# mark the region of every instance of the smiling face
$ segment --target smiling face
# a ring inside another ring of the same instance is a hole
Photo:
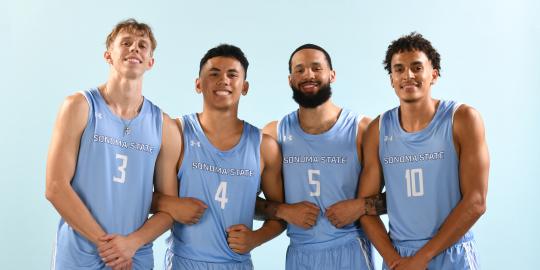
[[[130,79],[135,79],[140,78],[143,74],[153,66],[154,60],[152,56],[152,47],[150,39],[148,36],[137,33],[132,33],[125,31],[120,31],[105,53],[104,52],[104,57],[114,70],[117,73],[121,76]]]
[[[311,108],[315,107],[327,101],[331,97],[330,85],[335,79],[335,73],[330,67],[323,52],[315,49],[302,49],[294,54],[291,60],[291,73],[289,76],[289,83],[293,91],[295,101],[301,106]]]
[[[248,90],[248,83],[245,79],[245,71],[240,62],[232,57],[219,56],[208,59],[202,68],[198,79],[196,79],[196,89],[198,93],[202,93],[203,95],[205,105],[219,110],[227,110],[234,106],[238,106],[240,95],[246,95]]]
[[[417,50],[411,51],[404,51],[394,54],[391,59],[391,72],[390,74],[391,84],[400,100],[401,102],[411,103],[431,97],[431,86],[436,83],[438,76],[438,70],[433,68],[430,60],[429,60],[424,52]]]

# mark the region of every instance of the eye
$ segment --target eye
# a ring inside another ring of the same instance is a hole
[[[321,71],[322,69],[322,67],[318,66],[319,67],[314,67],[313,70],[316,71]]]

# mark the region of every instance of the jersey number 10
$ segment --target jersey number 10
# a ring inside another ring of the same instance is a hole
[[[410,197],[419,197],[424,195],[424,186],[423,171],[420,167],[416,169],[407,169],[405,173],[406,182],[407,188],[407,196]]]

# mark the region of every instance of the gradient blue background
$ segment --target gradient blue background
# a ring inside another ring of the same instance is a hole
[[[202,99],[193,89],[200,59],[207,49],[224,42],[241,46],[251,62],[248,77],[251,87],[249,94],[241,100],[240,117],[259,126],[280,117],[296,108],[287,83],[287,59],[297,46],[311,41],[327,49],[332,57],[337,74],[333,99],[338,104],[373,117],[398,104],[381,63],[388,43],[402,35],[417,30],[431,41],[442,56],[442,76],[432,92],[435,97],[462,101],[478,109],[484,118],[491,157],[491,169],[487,212],[474,227],[483,269],[535,269],[539,226],[539,197],[540,69],[540,5],[538,1],[377,1],[226,1],[60,1],[2,0],[0,6],[1,112],[0,213],[0,269],[45,269],[49,267],[58,214],[44,197],[46,155],[57,111],[65,96],[101,84],[107,79],[108,67],[103,58],[105,37],[118,21],[132,16],[151,25],[158,41],[155,68],[146,74],[143,93],[174,117],[201,110]],[[288,238],[284,235],[255,250],[252,255],[256,269],[283,269]],[[161,269],[164,247],[163,236],[155,244],[156,269]]]

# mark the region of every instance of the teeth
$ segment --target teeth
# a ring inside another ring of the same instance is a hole
[[[221,96],[225,96],[230,94],[230,92],[228,91],[223,90],[219,90],[214,92],[216,93],[214,94]]]
[[[137,59],[133,58],[128,58],[130,59],[125,60],[131,63],[139,63],[141,62]]]

